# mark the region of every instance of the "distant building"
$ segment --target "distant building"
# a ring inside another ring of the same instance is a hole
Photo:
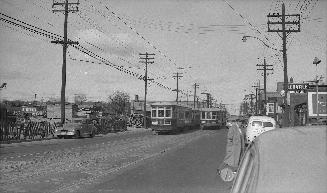
[[[133,100],[131,100],[130,107],[130,113],[135,115],[136,114],[144,114],[144,100],[139,100],[139,99],[138,95],[135,95],[135,99]],[[147,115],[148,114],[150,114],[151,110],[151,104],[155,102],[156,101],[147,101],[146,108]]]
[[[61,120],[61,105],[59,104],[48,104],[47,107],[47,118],[56,122],[60,122]],[[71,104],[66,104],[65,109],[65,117],[67,121],[68,119],[70,122],[73,118],[73,105]]]

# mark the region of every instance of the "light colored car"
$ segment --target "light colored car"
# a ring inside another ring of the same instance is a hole
[[[276,128],[276,122],[273,118],[266,116],[251,116],[248,121],[247,127],[245,129],[245,144],[247,145],[251,143],[254,139],[264,132],[271,130]]]
[[[59,138],[69,138],[76,137],[74,138],[87,137],[94,137],[97,129],[91,119],[84,119],[83,120],[79,120],[74,122],[69,123],[65,123],[63,126],[55,130],[55,135]]]
[[[325,126],[309,126],[305,127],[301,127],[279,128],[262,134],[250,145],[244,155],[237,172],[232,186],[231,193],[285,193],[322,193],[327,191],[327,151],[326,144],[327,130]]]

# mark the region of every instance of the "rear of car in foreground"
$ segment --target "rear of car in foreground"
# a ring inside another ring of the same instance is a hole
[[[327,191],[327,145],[326,141],[327,131],[326,126],[311,126],[309,127],[298,127],[282,128],[269,131],[262,134],[254,140],[252,144],[248,148],[242,160],[235,179],[231,192],[234,193],[289,193],[322,193]]]

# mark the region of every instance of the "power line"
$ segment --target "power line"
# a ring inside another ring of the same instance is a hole
[[[46,37],[53,40],[60,40],[64,37],[61,36],[48,31],[32,25],[28,24],[27,23],[11,17],[6,15],[2,13],[0,13],[3,16],[8,18],[9,19],[4,18],[0,18],[0,20],[30,32],[33,33]],[[101,61],[101,63],[105,64],[114,68],[127,74],[129,74],[141,80],[143,80],[143,76],[140,75],[140,76],[136,73],[135,73],[116,65],[100,56],[88,50],[82,46],[80,45],[74,45],[74,44],[71,46],[83,53],[97,60]],[[172,90],[170,87],[166,86],[161,83],[154,81],[152,82],[156,84],[160,87],[168,90]],[[96,63],[91,61],[87,60],[79,60],[85,62]],[[11,19],[15,21],[13,21],[7,20]],[[28,25],[26,26],[23,25]]]

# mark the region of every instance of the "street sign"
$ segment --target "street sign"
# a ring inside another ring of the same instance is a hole
[[[280,93],[280,94],[283,98],[285,95],[285,90],[281,90]]]

